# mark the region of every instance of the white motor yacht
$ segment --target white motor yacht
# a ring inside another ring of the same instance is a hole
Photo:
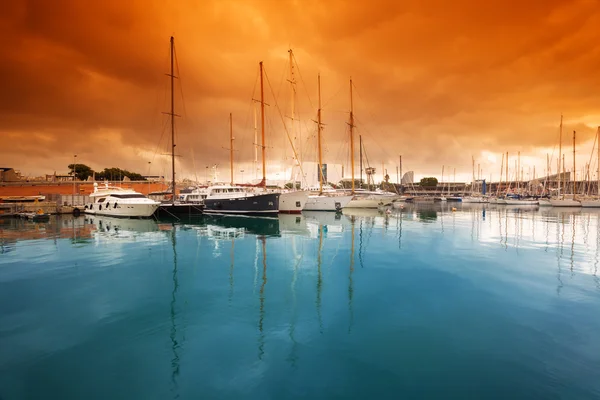
[[[150,199],[140,193],[133,190],[120,187],[112,187],[106,182],[103,188],[98,188],[98,183],[94,182],[94,192],[90,194],[90,203],[85,205],[84,210],[86,214],[111,216],[116,217],[124,217],[143,218],[152,216],[161,203]]]

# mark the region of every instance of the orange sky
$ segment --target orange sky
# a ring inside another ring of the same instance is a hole
[[[545,167],[545,155],[557,145],[560,114],[564,113],[564,144],[570,169],[572,130],[578,133],[578,168],[588,161],[595,132],[600,120],[600,2],[595,0],[465,1],[290,0],[238,1],[216,0],[188,1],[139,0],[90,2],[73,0],[6,2],[0,17],[0,133],[0,163],[31,175],[65,171],[74,158],[96,169],[115,166],[152,174],[170,174],[162,155],[167,148],[164,111],[168,111],[168,36],[175,36],[182,90],[177,91],[177,129],[178,168],[183,176],[204,178],[205,166],[220,163],[222,177],[228,177],[228,117],[233,112],[237,168],[249,172],[253,155],[252,98],[260,95],[255,87],[259,61],[263,61],[272,87],[266,86],[269,173],[272,177],[290,150],[284,150],[284,133],[277,106],[286,117],[290,111],[287,50],[293,48],[298,65],[297,106],[306,158],[313,158],[315,126],[318,72],[322,78],[325,162],[347,163],[348,78],[354,78],[357,133],[362,134],[370,162],[379,170],[383,161],[394,179],[398,155],[403,154],[404,171],[415,170],[418,176],[440,174],[442,165],[464,179],[471,175],[471,155],[480,163],[486,177],[499,175],[501,153],[508,151],[513,158],[520,150],[525,173],[535,164],[538,176]]]

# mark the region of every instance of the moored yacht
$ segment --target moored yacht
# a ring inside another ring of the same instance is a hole
[[[301,213],[303,209],[304,209],[309,197],[309,191],[285,191],[280,193],[279,202],[279,213],[297,214]]]
[[[90,194],[90,203],[85,205],[84,210],[86,214],[111,216],[116,217],[124,217],[143,218],[152,216],[161,203],[148,198],[142,194],[133,190],[119,187],[110,187],[107,181],[103,188],[98,189],[98,183],[94,182],[94,192]]]
[[[229,185],[216,185],[205,188],[206,196],[204,199],[205,213],[229,214],[256,215],[262,215],[277,214],[279,211],[279,203],[280,193],[254,193],[247,191],[245,187]]]

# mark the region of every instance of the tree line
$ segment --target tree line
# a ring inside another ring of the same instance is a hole
[[[77,163],[68,165],[70,175],[74,174],[76,180],[84,181],[95,174],[95,180],[105,180],[114,181],[121,180],[127,177],[131,180],[136,181],[142,181],[147,179],[141,175],[142,174],[114,167],[110,168],[106,168],[102,171],[95,171],[86,165]]]

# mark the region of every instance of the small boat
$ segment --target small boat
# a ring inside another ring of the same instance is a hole
[[[107,181],[103,188],[98,189],[98,183],[94,181],[94,192],[89,195],[91,202],[85,205],[84,209],[84,213],[94,215],[102,215],[115,217],[138,218],[146,218],[152,216],[159,207],[161,203],[150,199],[140,193],[130,189],[109,186]]]
[[[205,188],[207,196],[204,200],[204,213],[229,214],[252,215],[254,216],[275,214],[279,213],[279,205],[280,193],[257,193],[249,192],[245,187],[229,185],[216,185]]]
[[[32,221],[45,221],[49,220],[50,216],[50,214],[46,213],[41,209],[39,209],[35,212],[25,212],[19,213],[19,217],[28,219]]]

